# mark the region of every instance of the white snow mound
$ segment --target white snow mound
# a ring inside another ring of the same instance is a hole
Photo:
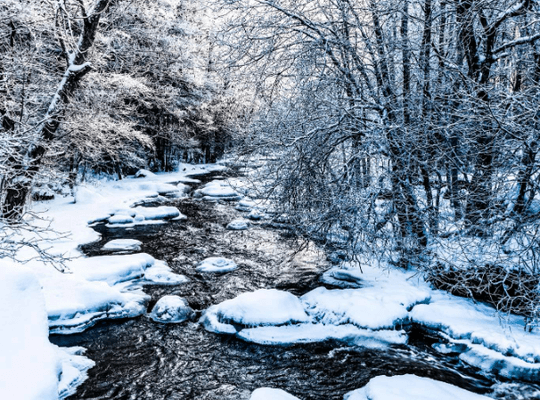
[[[167,295],[158,300],[151,312],[150,317],[153,321],[164,323],[180,323],[189,319],[194,313],[184,298],[173,295]]]
[[[376,377],[370,380],[367,385],[360,389],[345,394],[344,400],[459,400],[486,400],[491,398],[473,393],[447,383],[413,375],[407,374],[393,377],[381,376]]]
[[[116,239],[106,243],[102,248],[102,250],[109,251],[137,251],[142,250],[140,246],[142,243],[141,241],[133,239]]]
[[[253,391],[251,395],[250,400],[298,400],[300,399],[280,389],[270,388],[259,388]]]
[[[209,257],[201,262],[196,268],[197,271],[211,273],[218,272],[229,272],[234,270],[238,268],[237,264],[233,261],[222,257]]]

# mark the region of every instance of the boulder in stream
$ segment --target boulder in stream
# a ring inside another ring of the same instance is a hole
[[[154,306],[150,314],[150,318],[156,322],[165,323],[180,323],[189,319],[194,315],[194,311],[189,306],[186,300],[181,297],[173,295],[168,295],[161,298]]]

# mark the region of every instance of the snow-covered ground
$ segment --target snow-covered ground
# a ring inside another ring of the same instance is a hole
[[[36,252],[27,246],[17,252],[17,261],[0,258],[0,355],[0,399],[43,400],[63,398],[73,393],[77,385],[84,381],[88,370],[94,363],[83,355],[83,348],[60,348],[51,344],[48,339],[49,332],[66,334],[82,331],[101,319],[132,317],[145,313],[149,298],[135,282],[142,281],[163,284],[176,284],[186,282],[186,277],[174,274],[166,264],[146,254],[116,255],[86,258],[79,249],[80,245],[100,240],[100,236],[90,225],[98,221],[106,221],[112,226],[147,223],[162,223],[169,219],[186,219],[175,207],[142,207],[137,204],[143,199],[156,199],[163,195],[183,197],[187,189],[182,182],[192,181],[190,174],[201,174],[224,169],[222,165],[206,165],[202,166],[180,165],[179,172],[164,174],[140,173],[140,177],[116,181],[101,181],[78,188],[75,197],[66,197],[33,204],[32,211],[40,216],[31,223],[39,228],[20,237],[15,233],[12,239],[36,243],[51,254],[64,257],[64,274],[37,256]],[[132,240],[121,240],[107,244],[104,250],[119,251],[136,251],[140,243]]]

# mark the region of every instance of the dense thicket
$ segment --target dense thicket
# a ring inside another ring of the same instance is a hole
[[[439,276],[448,268],[498,267],[500,289],[505,292],[504,274],[515,267],[538,276],[538,163],[540,51],[540,5],[534,0],[294,0],[221,1],[228,27],[222,38],[230,45],[229,59],[242,75],[252,77],[266,101],[253,130],[260,133],[258,145],[280,151],[280,159],[272,165],[272,192],[302,234],[340,244],[357,253],[368,252],[403,265],[437,266]]]
[[[120,177],[133,168],[148,167],[158,170],[171,170],[179,159],[194,161],[215,161],[230,140],[232,121],[224,112],[224,102],[231,110],[235,106],[230,88],[214,70],[212,63],[211,27],[200,3],[189,0],[128,1],[116,0],[7,0],[0,4],[0,175],[2,217],[15,220],[20,216],[32,187],[42,186],[37,195],[48,196],[42,181],[60,179],[72,183],[85,171],[115,173]]]

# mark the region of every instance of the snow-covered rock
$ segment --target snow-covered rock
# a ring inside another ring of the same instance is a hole
[[[138,240],[132,239],[116,239],[106,243],[102,248],[102,250],[107,251],[137,251],[141,250],[140,245],[143,243]]]
[[[171,219],[186,219],[187,217],[181,213],[176,207],[167,206],[153,207],[145,207],[140,206],[133,208],[137,215],[143,216],[145,220]]]
[[[259,388],[252,392],[250,400],[299,400],[298,398],[280,389],[270,388]]]
[[[247,212],[251,211],[255,206],[256,208],[256,203],[248,199],[243,199],[239,201],[236,207],[235,207],[238,211]]]
[[[241,219],[237,219],[232,221],[227,225],[227,229],[230,230],[244,230],[248,229],[249,225],[249,221],[248,221]]]
[[[238,268],[237,264],[233,261],[226,258],[220,257],[209,257],[202,261],[196,268],[197,271],[204,272],[209,273],[207,272],[213,273],[215,272],[220,273],[229,272],[234,270]]]
[[[114,225],[125,224],[130,224],[134,223],[134,219],[130,215],[124,214],[116,214],[108,218],[109,225],[110,224]]]
[[[161,285],[175,285],[184,283],[188,281],[188,278],[183,275],[175,274],[167,264],[163,261],[156,261],[155,265],[145,270],[144,278],[146,282],[150,282]]]
[[[252,209],[246,217],[252,220],[257,221],[262,219],[265,218],[265,213],[260,210],[256,209]]]
[[[117,283],[144,277],[145,269],[152,267],[156,260],[151,256],[145,253],[138,254],[99,256],[95,257],[75,259],[67,263],[68,268],[76,275],[90,281],[105,281],[111,286]]]
[[[12,266],[4,261],[0,273],[0,345],[0,399],[55,400],[60,396],[71,391],[86,378],[85,372],[95,363],[81,355],[82,348],[59,348],[48,341],[47,315],[40,283],[31,271],[21,266]]]
[[[254,292],[243,293],[235,298],[223,302],[217,305],[210,307],[204,314],[201,321],[209,331],[220,333],[237,333],[232,323],[249,327],[271,325],[280,325],[303,322],[307,322],[309,319],[303,308],[299,299],[291,293],[274,289],[260,289]]]
[[[152,173],[152,172],[145,169],[141,169],[133,176],[136,178],[152,178],[156,176],[156,174]]]
[[[370,380],[367,385],[360,389],[348,393],[344,396],[344,400],[486,400],[490,399],[489,397],[473,393],[450,384],[428,378],[419,377],[411,374],[388,377],[389,376],[378,376]]]
[[[158,301],[153,308],[150,314],[150,318],[157,322],[166,323],[180,323],[189,319],[195,314],[189,306],[186,300],[181,297],[173,295],[167,295],[158,300]]]
[[[243,197],[233,189],[227,182],[220,180],[216,180],[208,183],[202,188],[195,191],[194,196],[212,199],[227,200],[239,200]]]

